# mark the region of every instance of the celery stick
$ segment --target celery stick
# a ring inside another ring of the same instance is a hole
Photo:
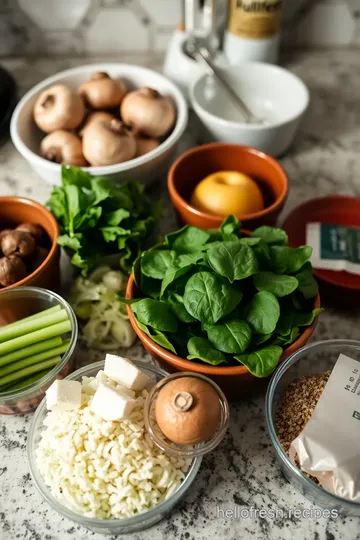
[[[20,389],[33,383],[42,378],[49,373],[50,369],[46,369],[42,371],[26,378],[14,384],[10,383],[10,384],[6,386],[6,390],[1,388],[0,391],[11,391],[15,390]]]
[[[0,368],[0,378],[10,373],[17,371],[26,367],[50,358],[63,354],[68,348],[70,340],[66,340],[61,346],[24,358],[16,362],[12,362],[4,367]]]
[[[16,350],[53,337],[69,332],[71,329],[71,324],[70,320],[69,320],[56,324],[16,338],[0,344],[0,355],[12,352]]]
[[[25,368],[16,372],[11,373],[4,377],[0,378],[0,387],[12,382],[17,382],[26,377],[35,373],[41,372],[46,369],[54,367],[59,361],[60,363],[61,358],[59,355],[58,357],[52,358]]]
[[[35,331],[64,321],[68,319],[67,312],[63,309],[53,314],[46,315],[27,322],[23,322],[19,321],[19,324],[15,327],[6,329],[6,327],[0,328],[0,343],[2,343],[20,336],[22,336]]]
[[[49,315],[54,313],[58,311],[60,311],[61,307],[59,303],[58,305],[57,305],[53,307],[39,312],[35,314],[6,325],[0,327],[0,336],[4,329],[14,328],[15,327],[19,324],[30,321],[34,320],[47,314]]]
[[[0,357],[0,367],[12,362],[14,362],[41,352],[46,351],[55,347],[59,347],[63,342],[62,338],[59,336],[52,338],[21,349],[15,351],[6,355]]]

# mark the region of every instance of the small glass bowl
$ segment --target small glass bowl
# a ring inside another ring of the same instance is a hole
[[[65,377],[73,370],[75,363],[75,350],[78,337],[78,327],[75,315],[69,304],[59,295],[49,290],[35,287],[20,287],[18,288],[0,291],[0,325],[8,324],[60,304],[61,307],[65,309],[69,317],[71,323],[70,342],[68,349],[63,355],[60,362],[46,375],[37,381],[21,389],[5,391],[0,393],[0,414],[5,415],[25,414],[34,411],[43,398],[47,389],[55,379],[61,379]]]
[[[360,516],[360,503],[347,500],[337,496],[325,490],[307,477],[302,472],[290,459],[283,449],[277,436],[275,428],[276,411],[280,401],[286,389],[294,380],[304,376],[320,373],[333,368],[340,354],[344,354],[360,362],[360,341],[335,339],[334,340],[322,341],[308,345],[299,350],[286,360],[275,372],[269,384],[265,400],[265,411],[266,423],[272,443],[275,449],[277,458],[283,473],[288,480],[299,492],[313,503],[323,508],[336,510],[338,514],[356,516]]]
[[[42,432],[45,427],[43,423],[47,413],[45,398],[39,406],[34,415],[30,424],[27,441],[27,453],[31,476],[37,488],[45,500],[58,512],[65,517],[76,522],[95,533],[110,535],[128,534],[144,530],[154,525],[168,515],[176,504],[183,498],[194,481],[203,459],[199,456],[193,460],[183,481],[179,487],[167,500],[150,510],[130,518],[118,519],[104,519],[88,518],[69,509],[57,501],[46,484],[37,466],[36,459],[36,452]],[[166,371],[152,364],[133,360],[133,363],[149,376],[154,384],[168,375]],[[104,370],[104,360],[84,367],[71,374],[67,379],[81,381],[84,376],[88,377],[95,376],[99,370]]]
[[[161,449],[168,454],[176,457],[193,458],[207,454],[216,448],[220,443],[224,437],[229,423],[229,406],[226,398],[219,386],[210,379],[200,374],[189,372],[182,372],[173,374],[159,381],[157,385],[152,388],[145,403],[144,416],[145,425],[148,432],[154,443]],[[161,389],[172,381],[184,377],[189,377],[203,380],[213,387],[217,394],[221,408],[221,416],[219,425],[213,437],[209,441],[194,445],[182,445],[171,443],[162,433],[155,419],[155,406],[157,398]]]

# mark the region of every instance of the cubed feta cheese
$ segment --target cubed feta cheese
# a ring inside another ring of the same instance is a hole
[[[133,409],[136,404],[136,400],[117,389],[113,388],[107,384],[101,383],[93,397],[90,407],[92,412],[106,421],[117,421],[129,417]]]
[[[81,405],[81,384],[79,381],[65,380],[55,380],[51,386],[46,391],[46,395],[47,409],[69,410],[79,408]]]
[[[106,354],[104,371],[107,376],[119,384],[135,391],[142,391],[149,382],[149,377],[134,365],[130,360],[111,354]]]

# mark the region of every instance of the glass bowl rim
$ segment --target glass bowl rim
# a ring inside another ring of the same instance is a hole
[[[51,380],[58,374],[69,361],[74,353],[77,344],[78,336],[78,323],[74,311],[68,302],[60,295],[50,290],[39,287],[18,287],[18,288],[0,291],[0,298],[4,295],[13,295],[19,293],[35,293],[40,298],[51,297],[56,300],[58,304],[62,306],[67,311],[71,324],[71,334],[69,347],[62,357],[61,360],[50,372],[40,379],[21,389],[5,391],[0,393],[0,403],[6,402],[6,400],[13,399],[23,399],[29,397],[29,395],[37,391],[45,384]]]
[[[265,420],[267,429],[273,446],[278,456],[284,465],[288,467],[293,475],[310,489],[322,496],[327,495],[333,504],[341,505],[346,504],[358,510],[360,503],[343,498],[329,492],[316,484],[302,473],[302,471],[295,466],[283,449],[277,436],[274,424],[272,418],[272,405],[273,399],[277,386],[285,372],[298,361],[307,352],[326,347],[334,347],[343,345],[352,347],[360,350],[360,341],[347,339],[329,339],[315,342],[305,346],[298,350],[280,365],[273,375],[268,386],[265,398]]]
[[[112,528],[123,527],[139,524],[143,521],[156,516],[160,513],[165,512],[174,506],[182,497],[187,491],[192,484],[200,468],[202,460],[201,456],[195,457],[192,462],[181,484],[170,497],[150,510],[141,513],[128,518],[103,519],[86,517],[67,508],[52,495],[48,486],[46,486],[36,464],[35,455],[31,455],[31,448],[34,437],[35,431],[39,426],[39,418],[46,407],[46,398],[44,397],[37,408],[31,420],[28,432],[27,443],[27,454],[31,477],[36,487],[41,494],[45,501],[61,515],[86,527]],[[87,376],[90,370],[98,369],[101,370],[104,366],[104,360],[102,360],[83,367],[75,371],[65,378],[69,380],[77,379],[82,376]],[[143,366],[151,372],[157,375],[167,376],[168,373],[154,364],[149,363],[142,360],[134,360],[133,362],[139,367]]]

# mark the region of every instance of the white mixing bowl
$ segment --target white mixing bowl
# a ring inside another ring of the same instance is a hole
[[[232,101],[225,89],[215,80],[207,75],[201,76],[192,86],[190,90],[190,98],[193,107],[206,129],[207,140],[220,141],[251,146],[275,157],[283,154],[293,142],[301,120],[309,104],[309,93],[307,88],[301,80],[290,72],[280,67],[268,64],[251,62],[220,69],[222,75],[253,112],[257,116],[266,120],[266,124],[248,124],[244,123],[243,117]]]
[[[147,154],[120,164],[98,167],[83,167],[84,170],[95,176],[101,175],[115,181],[135,180],[148,184],[165,171],[176,145],[183,133],[187,125],[188,117],[187,103],[182,93],[173,83],[157,72],[140,66],[115,63],[92,64],[66,70],[46,79],[27,92],[18,104],[13,114],[10,127],[11,137],[16,148],[29,163],[32,168],[46,181],[52,184],[61,184],[61,165],[52,162],[41,157],[38,153],[40,142],[44,135],[37,127],[33,119],[33,107],[37,97],[42,90],[58,83],[67,84],[75,90],[95,72],[99,71],[106,72],[113,78],[120,78],[125,81],[129,89],[141,88],[145,86],[151,87],[173,99],[177,109],[177,118],[175,126],[170,134],[159,147]]]

